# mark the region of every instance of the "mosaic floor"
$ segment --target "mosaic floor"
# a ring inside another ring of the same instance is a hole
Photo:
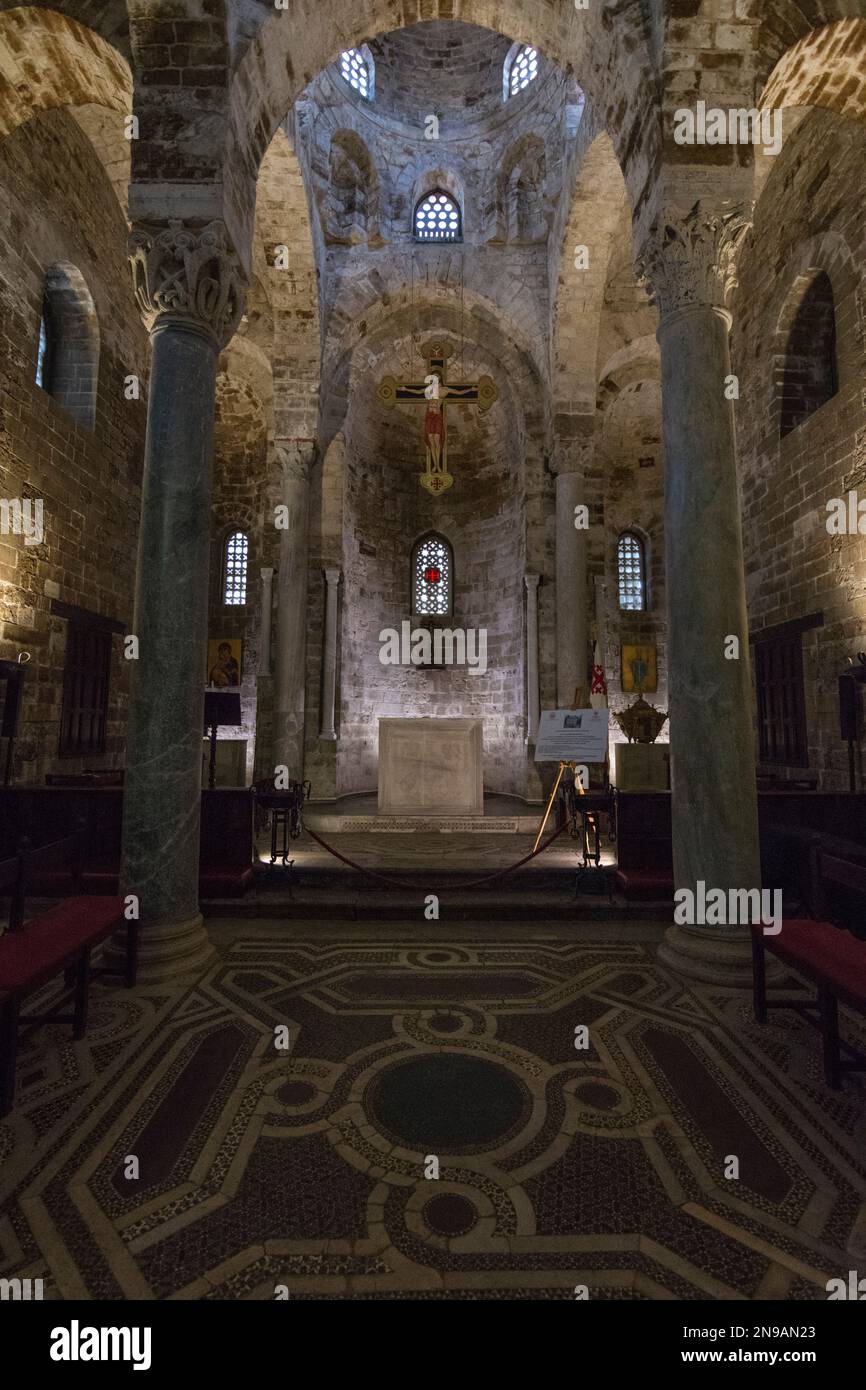
[[[60,1028],[38,1034],[22,1055],[20,1105],[0,1127],[0,1276],[42,1277],[53,1298],[272,1299],[281,1284],[293,1298],[572,1298],[581,1284],[593,1299],[825,1299],[826,1283],[866,1259],[866,1085],[861,1077],[834,1094],[821,1083],[817,1035],[791,1014],[759,1030],[741,993],[685,989],[655,964],[653,943],[631,937],[575,940],[575,930],[431,930],[420,944],[418,926],[379,931],[247,922],[220,926],[221,955],[203,978],[174,993],[96,989],[88,1039],[74,1045]],[[276,1048],[285,1027],[290,1051]]]

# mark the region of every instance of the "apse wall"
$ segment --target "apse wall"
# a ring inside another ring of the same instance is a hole
[[[523,794],[525,782],[523,583],[524,559],[522,478],[513,447],[508,447],[506,409],[500,404],[480,420],[469,407],[451,410],[449,468],[456,480],[452,490],[434,499],[420,487],[421,420],[393,412],[386,433],[372,439],[362,427],[350,432],[345,468],[343,570],[337,761],[337,794],[376,788],[378,771],[378,717],[478,717],[484,720],[484,778],[487,789]],[[447,538],[454,552],[454,607],[449,627],[487,632],[487,672],[473,676],[467,666],[432,669],[380,664],[381,632],[390,628],[398,630],[411,613],[410,571],[413,542],[431,529]]]

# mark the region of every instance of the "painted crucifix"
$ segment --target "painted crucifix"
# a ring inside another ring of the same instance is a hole
[[[481,414],[486,413],[499,397],[499,390],[491,376],[482,376],[475,382],[450,383],[446,376],[446,363],[453,350],[439,340],[426,345],[421,351],[427,362],[427,372],[423,382],[402,382],[390,375],[382,379],[377,390],[377,398],[388,410],[403,402],[421,403],[426,407],[423,428],[426,456],[426,470],[419,478],[420,485],[435,496],[451,487],[454,480],[447,470],[447,439],[446,406],[462,401],[476,403]]]

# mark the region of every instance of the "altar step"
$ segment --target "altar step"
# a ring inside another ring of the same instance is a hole
[[[663,904],[627,902],[610,893],[612,869],[521,869],[484,887],[469,886],[481,875],[477,872],[405,869],[388,873],[406,887],[388,888],[349,869],[309,868],[294,872],[280,866],[260,865],[256,870],[254,889],[243,899],[228,899],[202,904],[207,916],[321,921],[338,919],[371,922],[395,922],[417,917],[423,923],[426,901],[432,893],[439,898],[439,921],[514,921],[530,923],[544,920],[581,922],[670,920],[670,909]]]
[[[342,815],[307,811],[304,817],[305,825],[322,835],[371,833],[382,834],[536,834],[542,813],[510,816],[434,817],[417,816],[395,817],[372,815]]]

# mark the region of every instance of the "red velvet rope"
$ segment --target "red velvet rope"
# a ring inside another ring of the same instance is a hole
[[[309,836],[337,859],[351,868],[371,878],[384,882],[391,887],[417,891],[418,883],[408,883],[366,868],[340,853],[305,824],[304,829]],[[454,885],[455,889],[464,890],[482,885],[502,877],[514,871],[544,852],[563,832],[567,827],[567,821],[537,849],[531,852],[516,863],[496,872],[464,884]]]

